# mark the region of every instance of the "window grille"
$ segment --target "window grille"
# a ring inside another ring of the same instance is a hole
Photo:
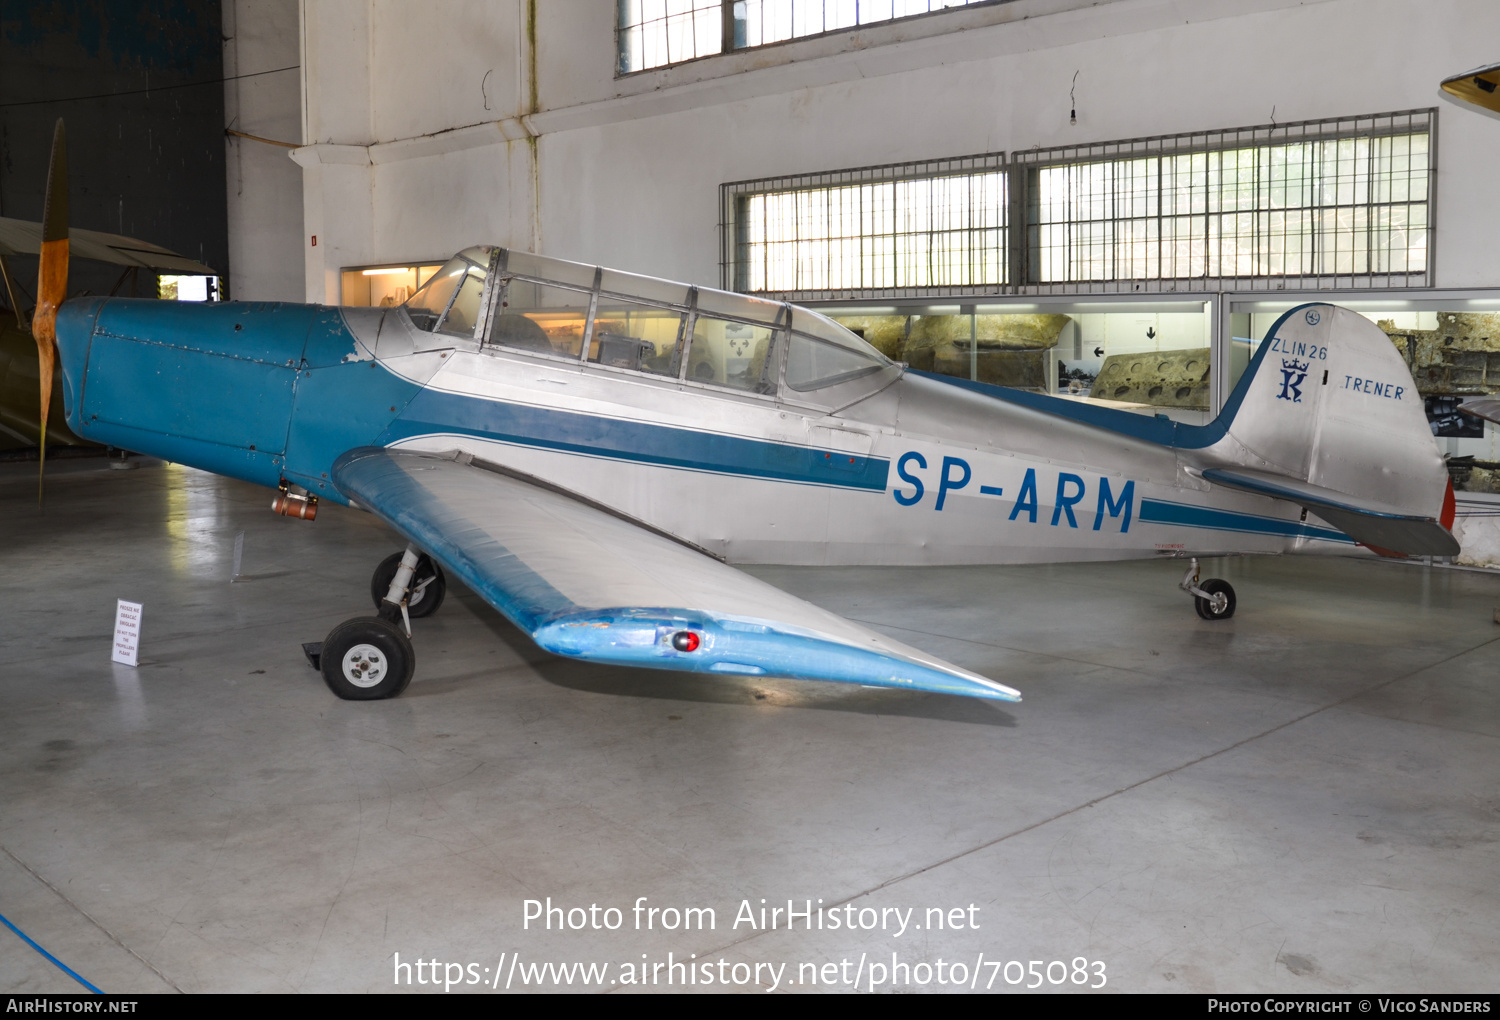
[[[1186,290],[1241,290],[1416,287],[1429,286],[1436,118],[1434,109],[1012,153],[1012,168],[1026,206],[1025,274],[1018,289],[1033,293]]]
[[[915,296],[1257,290],[1388,289],[1431,287],[1437,110],[1430,109],[1063,147],[991,154],[732,183],[721,185],[721,277],[725,288],[804,301]]]
[[[723,40],[723,0],[619,0],[617,25],[618,73],[623,74],[685,61],[721,52]]]
[[[980,3],[1002,3],[1010,0],[618,0],[618,72],[623,75],[728,51],[750,48]]]
[[[722,275],[726,288],[753,293],[770,293],[792,300],[869,296],[992,293],[1004,288],[1008,280],[1007,235],[1009,204],[1004,154],[990,154],[943,160],[872,167],[805,176],[724,184],[721,190],[724,223]]]

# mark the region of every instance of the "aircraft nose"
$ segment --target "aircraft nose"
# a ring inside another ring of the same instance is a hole
[[[76,433],[80,433],[79,411],[88,355],[94,326],[99,311],[107,299],[100,298],[66,300],[59,308],[57,322],[58,367],[62,375],[62,387],[65,415],[70,428]]]

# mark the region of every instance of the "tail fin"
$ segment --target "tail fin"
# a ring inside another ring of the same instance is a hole
[[[1411,555],[1454,555],[1458,550],[1445,504],[1449,496],[1449,478],[1407,366],[1385,333],[1363,316],[1330,304],[1309,304],[1290,310],[1272,327],[1219,419],[1228,429],[1213,451],[1232,463],[1203,472],[1210,481],[1294,501],[1376,550]]]

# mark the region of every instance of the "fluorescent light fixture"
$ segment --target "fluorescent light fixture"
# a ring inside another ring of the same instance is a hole
[[[372,276],[402,274],[414,271],[414,267],[395,267],[391,268],[386,268],[366,269],[362,271],[362,275],[367,277]]]

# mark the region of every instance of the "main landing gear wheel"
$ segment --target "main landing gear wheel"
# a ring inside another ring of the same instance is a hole
[[[398,628],[377,617],[350,619],[332,629],[322,645],[320,667],[325,683],[337,697],[347,700],[375,700],[394,697],[406,689],[414,673],[415,653],[409,638]]]
[[[436,612],[444,599],[446,587],[444,572],[424,553],[419,559],[411,584],[411,591],[407,601],[407,613],[412,618],[425,618]],[[377,611],[388,605],[384,601],[402,560],[403,553],[394,553],[381,562],[374,572],[371,583],[372,599]]]
[[[1204,620],[1223,620],[1233,616],[1236,606],[1236,599],[1233,587],[1226,581],[1217,578],[1204,581],[1198,588],[1208,596],[1194,595],[1194,603],[1197,614]]]

